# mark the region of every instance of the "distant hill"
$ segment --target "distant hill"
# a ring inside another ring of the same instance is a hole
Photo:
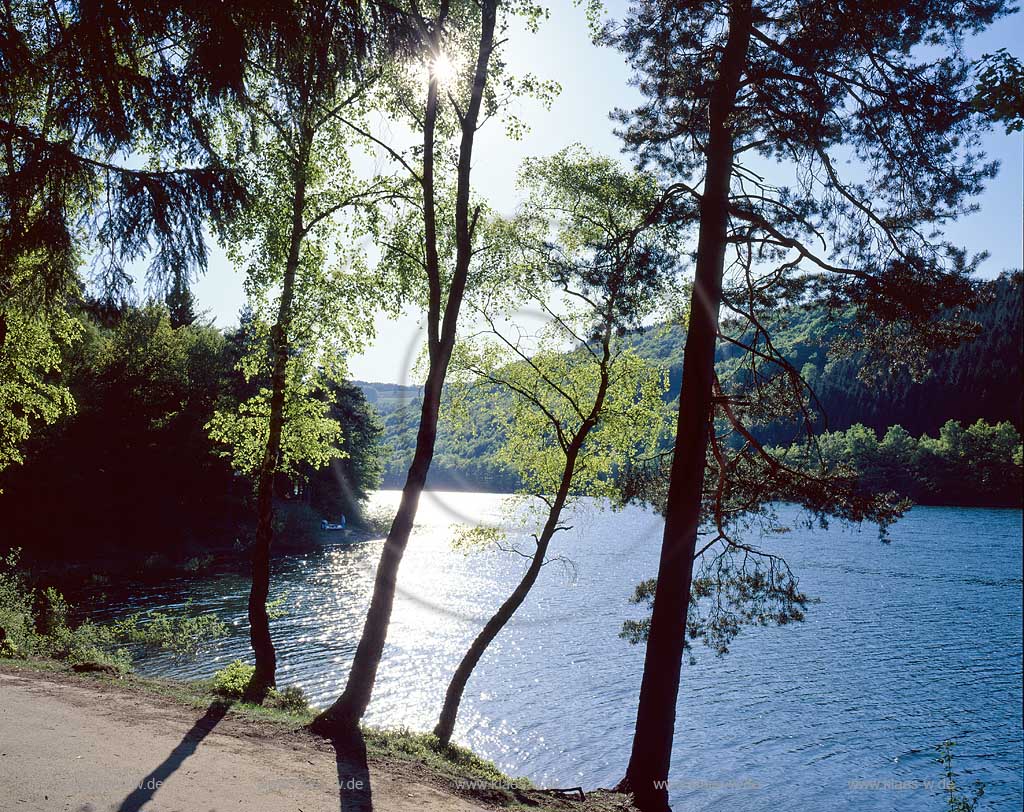
[[[351,382],[362,390],[367,401],[373,404],[377,410],[382,416],[422,398],[423,387],[418,385],[410,385],[370,382],[356,380]]]
[[[1020,432],[1024,418],[1024,363],[1024,302],[1021,273],[1004,275],[990,283],[992,298],[973,314],[982,329],[978,337],[952,351],[932,354],[930,365],[933,372],[927,379],[916,384],[905,371],[870,386],[857,379],[858,359],[830,360],[828,349],[840,326],[823,309],[791,310],[779,318],[770,327],[775,345],[812,385],[821,403],[829,430],[843,430],[858,422],[881,433],[893,425],[900,425],[912,435],[933,434],[950,418],[966,424],[982,419],[990,423],[1010,421]],[[631,340],[641,357],[670,368],[670,397],[675,401],[680,390],[685,329],[662,326],[631,335]],[[741,350],[724,343],[719,348],[719,367],[726,366]],[[761,437],[775,443],[785,440],[784,432],[761,429]]]
[[[840,326],[822,309],[789,310],[772,325],[774,343],[813,385],[826,415],[820,427],[841,431],[859,422],[882,435],[891,426],[900,425],[912,435],[937,435],[941,426],[951,419],[969,425],[981,418],[989,423],[1010,422],[1020,431],[1024,429],[1024,302],[1021,273],[1003,275],[991,283],[992,298],[974,313],[982,329],[978,337],[952,351],[935,353],[931,360],[932,375],[917,384],[903,372],[875,385],[866,385],[857,378],[857,360],[830,360],[828,349]],[[518,483],[515,474],[494,462],[493,454],[501,440],[497,430],[489,431],[493,416],[479,414],[477,435],[455,437],[441,431],[429,480],[432,487],[501,490],[513,490]],[[356,382],[385,419],[384,441],[393,448],[385,475],[385,486],[401,486],[414,448],[421,394],[421,387]],[[681,326],[659,326],[629,336],[639,355],[670,370],[670,398],[675,401],[680,390],[685,332]],[[756,433],[769,444],[787,443],[791,431],[777,427],[763,427]],[[740,350],[724,344],[719,351],[719,363],[724,369]]]

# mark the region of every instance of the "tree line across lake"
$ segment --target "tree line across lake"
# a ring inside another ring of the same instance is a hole
[[[794,308],[776,320],[775,344],[816,388],[819,441],[831,465],[848,465],[864,475],[873,489],[893,491],[923,505],[1020,506],[1023,496],[1021,484],[1021,432],[1024,427],[1024,390],[1014,384],[1024,373],[1024,280],[1019,273],[1006,273],[989,283],[987,296],[973,315],[980,327],[977,336],[954,349],[935,351],[929,360],[933,373],[916,382],[904,371],[869,384],[857,379],[858,358],[830,358],[829,347],[840,327],[823,308]],[[502,417],[511,402],[508,394],[496,391],[492,398],[476,400],[469,430],[441,433],[428,481],[436,488],[512,492],[522,485],[514,469],[497,458],[503,438]],[[384,440],[389,447],[382,481],[387,488],[400,486],[414,447],[421,389],[415,386],[357,382],[384,420]],[[685,344],[685,329],[670,323],[631,333],[627,338],[641,357],[668,370],[667,401],[677,400],[681,384],[681,349]],[[752,427],[752,433],[765,443],[784,450],[793,434],[793,426],[778,422]],[[725,343],[719,349],[717,365],[724,376],[735,369],[738,350]]]
[[[176,307],[154,304],[113,313],[94,306],[82,312],[86,329],[62,360],[63,378],[76,401],[75,411],[34,436],[25,449],[25,463],[0,473],[0,498],[9,528],[31,557],[87,560],[97,554],[172,551],[181,559],[249,543],[254,529],[251,484],[232,470],[227,448],[210,437],[208,426],[218,412],[234,412],[267,381],[244,378],[237,365],[245,350],[247,313],[238,328],[221,330]],[[925,505],[1021,506],[1020,391],[1000,389],[998,382],[1020,378],[1021,284],[1019,275],[992,282],[992,297],[977,313],[981,331],[975,339],[933,360],[944,381],[895,379],[879,390],[864,386],[851,375],[855,362],[827,363],[827,346],[815,337],[821,314],[798,310],[786,318],[786,351],[803,358],[821,383],[822,410],[838,429],[821,433],[817,443],[829,466],[853,468],[872,491],[892,491]],[[303,464],[293,482],[283,475],[279,493],[312,510],[284,514],[295,523],[282,536],[305,536],[318,518],[360,517],[360,501],[377,486],[398,484],[410,461],[419,404],[418,388],[345,382],[330,384],[321,394],[341,428],[340,457],[319,468]],[[497,457],[505,438],[502,416],[510,406],[508,394],[495,392],[493,397],[475,399],[469,429],[443,425],[430,480],[435,487],[513,492],[523,484],[517,472]],[[678,370],[672,364],[679,328],[655,328],[630,336],[640,355],[668,368],[670,382],[664,398],[678,398]],[[799,459],[805,450],[781,444],[781,427],[755,427],[777,454]]]

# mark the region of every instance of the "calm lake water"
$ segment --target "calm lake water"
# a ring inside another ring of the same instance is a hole
[[[785,555],[808,593],[819,598],[801,625],[744,630],[724,658],[697,648],[697,664],[683,667],[670,796],[685,810],[944,810],[934,746],[945,739],[956,740],[955,763],[965,785],[981,779],[987,788],[980,809],[1020,812],[1022,799],[1022,513],[1015,510],[916,508],[890,531],[891,544],[881,544],[874,529],[796,530],[764,542]],[[629,750],[644,651],[617,637],[622,620],[639,612],[627,602],[636,582],[655,574],[661,521],[641,508],[614,513],[586,501],[574,510],[572,531],[557,535],[553,550],[573,563],[549,563],[525,606],[488,652],[468,686],[455,737],[511,774],[527,776],[540,786],[611,786],[621,777]],[[525,561],[514,554],[493,551],[466,555],[450,550],[453,521],[501,522],[505,497],[491,494],[425,493],[416,530],[402,566],[398,598],[368,724],[432,729],[449,676],[474,635],[518,579]],[[358,640],[381,542],[369,542],[276,559],[271,598],[286,596],[289,615],[274,622],[282,684],[298,684],[320,705],[340,692]],[[245,578],[227,575],[175,582],[163,588],[139,592],[110,611],[176,607],[191,597],[197,609],[216,611],[233,624],[233,634],[200,662],[179,662],[161,654],[139,660],[141,673],[204,678],[233,658],[248,658]],[[376,506],[397,505],[398,492],[378,492]]]

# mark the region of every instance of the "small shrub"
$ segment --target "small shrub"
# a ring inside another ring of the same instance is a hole
[[[13,658],[23,658],[25,655],[18,647],[16,643],[9,637],[5,628],[0,625],[0,657]]]
[[[36,595],[29,585],[26,575],[20,568],[20,549],[16,548],[0,559],[0,644],[0,656],[15,657],[24,657],[30,655],[35,646],[35,623],[33,607]]]
[[[70,609],[68,602],[58,590],[51,586],[46,588],[41,595],[39,607],[36,618],[36,630],[41,635],[58,634],[67,627],[68,616]]]
[[[310,712],[310,706],[307,698],[301,688],[297,686],[288,686],[282,689],[271,689],[265,702],[267,706],[294,713],[303,714]]]
[[[213,692],[224,697],[237,699],[242,697],[255,671],[255,667],[240,660],[236,660],[214,674],[212,688]]]
[[[193,574],[199,573],[210,568],[216,559],[211,553],[205,555],[193,557],[185,561],[182,567],[184,571]]]

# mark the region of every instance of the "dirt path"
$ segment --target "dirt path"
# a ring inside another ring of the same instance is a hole
[[[330,744],[298,732],[269,737],[266,732],[256,733],[215,707],[199,711],[171,703],[150,702],[126,692],[83,685],[39,674],[23,676],[0,672],[0,808],[7,812],[70,810],[74,812],[167,812],[361,812],[368,809],[365,785],[369,785],[376,812],[482,812],[488,808],[453,795],[416,774],[416,765],[390,765],[384,770],[371,762],[369,772],[335,753]]]

